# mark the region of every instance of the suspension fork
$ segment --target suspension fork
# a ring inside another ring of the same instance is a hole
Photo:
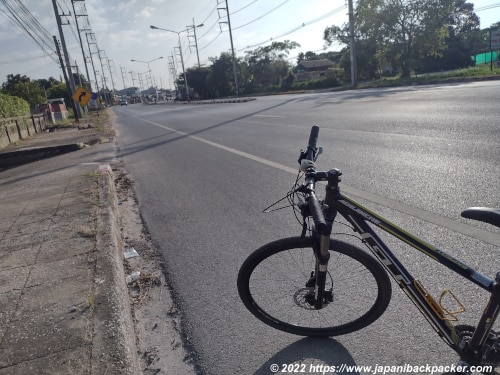
[[[325,298],[325,292],[326,278],[328,271],[328,264],[330,257],[329,246],[330,248],[330,236],[337,211],[334,207],[334,199],[340,195],[339,186],[341,171],[337,169],[333,169],[327,172],[327,179],[328,183],[326,189],[325,200],[322,207],[323,214],[327,225],[327,228],[320,234],[313,229],[313,246],[320,247],[314,249],[316,254],[316,287],[315,294],[316,298],[315,303],[315,309],[321,309],[323,306]]]
[[[324,306],[325,292],[326,278],[328,270],[328,262],[330,258],[329,249],[330,235],[320,234],[315,230],[312,231],[312,240],[314,252],[316,257],[315,274],[315,292],[314,290],[315,300],[314,305],[315,309],[320,309]]]

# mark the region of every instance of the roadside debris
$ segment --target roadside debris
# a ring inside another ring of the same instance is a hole
[[[139,271],[134,271],[136,272],[132,272],[131,274],[127,276],[126,280],[128,285],[130,285],[137,281],[141,275]]]
[[[125,259],[129,259],[137,257],[139,257],[139,255],[136,250],[132,247],[128,249],[124,252],[124,257]]]

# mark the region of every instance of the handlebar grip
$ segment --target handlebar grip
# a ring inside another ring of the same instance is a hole
[[[319,132],[319,127],[315,124],[311,129],[311,130],[308,143],[307,152],[307,159],[309,160],[313,160],[314,158],[314,154],[316,151],[317,147],[317,143]]]
[[[324,233],[327,228],[326,220],[325,219],[319,201],[314,195],[309,197],[308,201],[308,205],[310,213],[312,217],[317,230],[320,234],[324,234]]]
[[[308,145],[308,147],[316,148],[317,146],[317,141],[319,133],[319,126],[315,125],[311,127],[311,130]]]

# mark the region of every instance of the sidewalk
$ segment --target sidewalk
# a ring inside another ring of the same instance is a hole
[[[117,206],[109,163],[114,162],[114,143],[107,142],[90,147],[83,147],[83,143],[98,142],[102,135],[94,129],[43,134],[37,139],[26,142],[31,151],[22,151],[30,155],[48,147],[78,144],[81,150],[9,168],[0,172],[0,375],[43,374],[140,374],[127,288],[125,284],[122,259],[119,253],[120,233],[116,224],[115,211]],[[21,149],[0,149],[0,160],[19,160]]]

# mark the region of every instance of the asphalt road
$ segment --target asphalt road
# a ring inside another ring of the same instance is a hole
[[[321,373],[316,365],[418,366],[454,364],[457,358],[431,329],[412,304],[395,288],[390,306],[384,315],[371,326],[353,334],[324,340],[302,338],[277,331],[262,324],[246,311],[237,294],[236,278],[239,267],[251,251],[267,242],[284,236],[299,235],[301,229],[290,211],[284,210],[271,214],[261,213],[265,207],[284,196],[293,183],[300,149],[305,147],[311,124],[320,125],[319,143],[325,149],[318,162],[319,169],[342,168],[344,191],[401,226],[491,276],[499,269],[500,231],[488,226],[460,219],[460,210],[470,206],[500,206],[500,105],[500,81],[476,83],[264,97],[248,103],[204,105],[133,105],[115,108],[119,153],[134,180],[141,212],[152,237],[164,255],[169,277],[183,316],[186,336],[196,353],[200,372],[214,375],[237,374],[271,374],[271,365],[277,364],[281,372],[283,365],[296,364],[307,373]],[[443,288],[450,288],[468,309],[460,318],[460,324],[471,324],[484,305],[481,290],[467,284],[415,251],[388,239],[405,265],[437,297]],[[358,373],[344,369],[345,374]]]

